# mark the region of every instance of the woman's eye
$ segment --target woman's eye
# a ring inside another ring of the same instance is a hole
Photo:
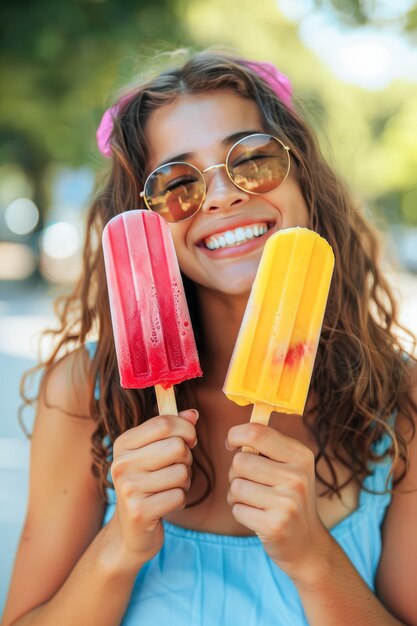
[[[188,177],[182,177],[169,181],[165,186],[165,191],[168,192],[172,191],[178,188],[179,187],[195,183],[196,179]]]
[[[253,154],[248,157],[244,158],[243,158],[233,163],[232,167],[237,167],[242,165],[249,164],[254,161],[256,161],[268,159],[272,157],[270,155],[260,154]]]

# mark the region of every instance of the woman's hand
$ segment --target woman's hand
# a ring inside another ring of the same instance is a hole
[[[186,495],[191,483],[191,467],[193,459],[191,450],[197,443],[195,424],[199,414],[193,410],[182,411],[179,416],[167,415],[154,417],[144,423],[125,432],[115,440],[113,448],[113,461],[111,467],[111,474],[117,497],[116,512],[111,521],[113,537],[120,549],[122,559],[139,568],[156,555],[163,545],[164,536],[161,518],[170,512],[184,508],[186,501]]]
[[[316,503],[315,482],[315,467],[313,451],[298,441],[282,434],[270,427],[252,422],[232,427],[229,431],[225,446],[231,451],[246,445],[256,449],[263,456],[239,451],[234,456],[229,475],[230,487],[227,496],[227,500],[237,521],[255,532],[262,542],[267,553],[276,564],[294,578],[298,578],[303,570],[306,573],[329,543],[329,535],[319,519]]]

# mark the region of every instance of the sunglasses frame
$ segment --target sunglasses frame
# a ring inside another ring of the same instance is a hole
[[[154,211],[148,203],[145,190],[148,182],[153,175],[161,168],[174,165],[185,165],[195,170],[200,177],[204,186],[204,190],[200,204],[196,211],[189,216],[169,223],[178,223],[193,218],[201,208],[207,196],[207,184],[204,175],[205,173],[214,169],[225,168],[227,174],[229,179],[235,187],[242,191],[251,195],[265,195],[279,188],[285,181],[289,174],[291,165],[290,152],[290,147],[285,145],[283,141],[271,134],[267,133],[253,133],[242,138],[232,145],[228,152],[224,163],[212,165],[202,170],[187,162],[175,161],[166,163],[154,169],[147,177],[144,184],[142,192],[138,196],[143,199],[146,206],[149,210]],[[245,141],[249,138],[261,136],[269,137],[277,141],[283,147],[286,152],[288,160],[287,170],[281,182],[275,187],[267,192],[250,191],[237,184],[233,179],[229,171],[229,159],[232,152],[239,144]]]

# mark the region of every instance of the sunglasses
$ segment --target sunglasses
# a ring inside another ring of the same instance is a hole
[[[225,168],[230,181],[239,189],[250,194],[264,194],[276,189],[284,182],[290,172],[290,163],[289,148],[279,139],[269,134],[257,133],[243,138],[236,142],[228,152],[225,163],[214,165],[201,171],[191,164],[184,162],[171,162],[157,167],[146,179],[143,190],[140,194],[148,209],[158,213],[169,222],[179,222],[189,219],[199,211],[207,195],[207,187],[204,176],[206,172],[219,168]]]

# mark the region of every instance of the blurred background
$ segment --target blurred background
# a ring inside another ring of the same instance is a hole
[[[402,320],[417,333],[417,3],[411,0],[225,0],[65,0],[54,3],[50,0],[10,1],[0,4],[0,306],[0,563],[0,606],[1,610],[25,504],[27,485],[28,443],[17,421],[19,377],[36,360],[38,332],[54,323],[52,301],[59,294],[69,292],[80,271],[85,212],[93,191],[95,176],[105,162],[95,146],[95,132],[103,111],[113,102],[112,95],[159,52],[178,47],[200,48],[220,43],[252,59],[272,61],[292,79],[298,106],[318,133],[324,152],[363,203],[367,214],[383,233],[385,269],[399,299]],[[26,415],[28,431],[34,415]]]

